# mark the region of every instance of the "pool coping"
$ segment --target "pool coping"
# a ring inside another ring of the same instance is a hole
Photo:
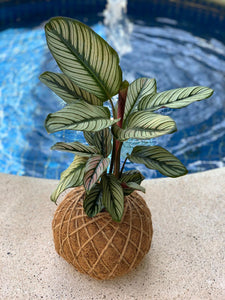
[[[34,1],[30,0],[24,0],[20,1],[14,0],[0,0],[0,26],[1,30],[12,27],[22,27],[31,26],[30,21],[34,22],[33,27],[45,21],[53,16],[60,15],[66,15],[71,18],[74,14],[70,15],[71,10],[76,9],[76,15],[78,14],[80,18],[85,17],[88,11],[92,11],[92,13],[97,15],[98,13],[103,11],[106,5],[107,0],[80,0],[75,2],[71,0],[66,1],[62,0],[58,0],[56,5],[54,4],[54,0],[38,0]],[[170,5],[170,8],[168,12],[168,17],[173,17],[175,13],[182,18],[184,17],[184,10],[194,8],[194,10],[191,14],[195,21],[206,24],[214,22],[224,24],[225,20],[225,3],[221,0],[174,0],[153,0],[149,1],[145,0],[128,0],[128,16],[132,16],[132,14],[139,11],[140,4],[144,4],[145,11],[154,10],[164,10],[164,5]],[[164,13],[159,15],[163,17]],[[203,16],[203,11],[205,16]]]
[[[54,249],[51,228],[51,221],[56,206],[48,199],[57,184],[57,180],[52,180],[24,177],[0,173],[0,213],[1,229],[0,233],[1,241],[0,253],[1,257],[0,266],[1,271],[0,280],[0,295],[5,299],[105,299],[221,299],[225,298],[224,226],[225,210],[224,194],[225,190],[225,168],[208,171],[189,175],[175,179],[165,178],[161,179],[145,180],[143,184],[146,188],[147,193],[143,196],[152,212],[154,231],[153,242],[151,250],[137,269],[129,274],[118,279],[103,282],[97,281],[79,273],[71,266],[58,256]]]

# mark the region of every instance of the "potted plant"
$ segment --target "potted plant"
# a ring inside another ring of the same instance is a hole
[[[46,119],[45,126],[48,133],[52,133],[62,130],[74,130],[83,131],[87,144],[83,144],[78,141],[68,143],[58,142],[51,149],[72,152],[75,157],[69,168],[62,173],[58,186],[51,196],[51,200],[56,202],[59,195],[68,188],[74,188],[58,206],[52,224],[56,251],[78,270],[98,279],[108,279],[125,274],[138,265],[150,248],[153,231],[150,212],[144,200],[137,191],[146,191],[140,184],[145,177],[137,170],[123,171],[126,161],[143,164],[150,169],[154,169],[166,176],[177,177],[185,175],[187,171],[184,165],[174,156],[165,149],[159,146],[136,146],[126,158],[121,167],[120,155],[123,142],[131,138],[145,140],[172,133],[177,130],[175,121],[171,117],[162,115],[154,112],[163,107],[173,108],[182,108],[193,102],[209,98],[214,90],[199,86],[176,89],[158,93],[155,79],[139,78],[130,83],[122,79],[122,74],[117,53],[110,45],[90,28],[77,20],[61,17],[54,17],[45,26],[46,37],[48,46],[59,67],[63,73],[44,72],[39,79],[66,102],[66,106],[59,111],[49,114]],[[119,99],[115,105],[112,99],[117,94]],[[111,112],[106,104],[110,103]]]

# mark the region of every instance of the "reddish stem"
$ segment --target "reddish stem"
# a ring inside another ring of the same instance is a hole
[[[117,125],[121,128],[122,128],[123,122],[124,113],[127,94],[128,86],[125,86],[124,88],[119,91],[118,108],[117,118],[121,118],[120,119],[117,123]],[[120,164],[120,156],[122,144],[120,141],[116,140],[115,159],[115,165],[114,174],[117,178],[119,176]]]
[[[124,89],[123,89],[119,91],[118,108],[117,118],[121,118],[120,119],[117,123],[117,125],[121,128],[122,128],[124,113],[126,100],[127,94],[127,88],[126,88]]]

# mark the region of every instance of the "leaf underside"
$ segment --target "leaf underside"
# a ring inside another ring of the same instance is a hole
[[[84,179],[84,186],[87,191],[90,191],[95,184],[99,179],[102,174],[106,171],[109,164],[110,160],[109,158],[105,158],[101,155],[94,155],[88,159],[85,170]]]

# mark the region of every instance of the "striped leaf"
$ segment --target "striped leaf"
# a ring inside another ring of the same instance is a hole
[[[90,191],[86,196],[83,203],[84,210],[86,214],[90,217],[93,217],[101,211],[104,207],[102,203],[102,189],[100,184],[96,184]]]
[[[137,106],[139,102],[142,98],[156,93],[156,83],[155,79],[141,78],[139,78],[130,84],[128,88],[126,101],[124,114],[123,119],[123,129],[124,127],[125,129],[127,120],[130,114],[136,110],[137,110]]]
[[[105,101],[118,93],[122,80],[122,73],[119,64],[119,57],[115,50],[104,40],[89,27],[79,21],[68,18],[60,17],[54,17],[45,26],[45,30],[47,42],[49,48],[58,65],[65,75],[67,75],[76,85],[99,98],[100,100]]]
[[[46,72],[41,75],[40,75],[39,79],[61,98],[68,104],[72,104],[73,103],[77,100],[84,100],[88,102],[89,104],[98,105],[102,105],[102,101],[99,99],[94,95],[80,88],[69,79],[66,75],[58,73]]]
[[[89,145],[94,146],[94,135],[95,133],[94,132],[90,132],[84,131],[83,134],[85,138],[85,139]]]
[[[114,124],[112,127],[112,132],[115,138],[121,141],[125,141],[130,138],[141,139],[149,139],[172,133],[177,130],[176,125],[173,119],[168,116],[164,116],[147,111],[139,111],[131,114],[128,121],[126,129],[121,129],[118,125]]]
[[[140,185],[135,182],[129,182],[125,184],[127,185],[129,189],[127,190],[130,190],[132,192],[136,190],[141,191],[144,193],[145,193],[145,189],[144,187]]]
[[[102,174],[106,171],[109,164],[110,160],[109,158],[105,158],[101,155],[94,155],[88,159],[85,170],[84,179],[84,186],[86,190],[86,191],[90,191],[91,189],[99,179]]]
[[[173,155],[169,152],[163,148],[158,146],[136,146],[133,150],[131,154],[132,155],[128,155],[128,158],[131,162],[144,164],[147,168],[157,170],[162,174],[169,177],[177,177],[185,175],[188,172],[184,165]]]
[[[45,122],[45,125],[47,132],[51,133],[66,129],[84,131],[98,131],[111,125],[117,122],[119,120],[110,120],[110,113],[107,107],[97,106],[91,105],[81,100],[77,100],[77,102],[73,104],[65,106],[64,108],[57,112],[48,115]]]
[[[209,88],[200,86],[196,86],[194,87],[179,88],[159,93],[146,97],[139,102],[138,110],[145,110],[147,109],[153,111],[158,109],[162,107],[174,108],[183,108],[196,101],[199,101],[208,98],[213,94],[213,90]]]
[[[104,157],[106,157],[111,153],[112,149],[112,142],[111,144],[112,137],[111,132],[108,127],[104,129],[97,132],[84,132],[84,136],[86,140],[91,146],[95,146]]]
[[[97,148],[93,146],[86,146],[79,142],[73,142],[69,143],[59,142],[57,143],[51,147],[52,150],[56,150],[60,151],[71,152],[80,156],[88,157],[94,154],[98,154],[99,152]]]
[[[135,183],[139,184],[146,178],[137,170],[130,170],[128,171],[127,171],[123,173],[122,174],[120,178],[120,182],[128,183],[131,182],[137,182]]]
[[[100,153],[105,157],[106,157],[111,153],[112,149],[112,145],[111,141],[112,137],[111,132],[108,127],[104,129],[99,131],[94,134],[94,144],[97,149],[99,149]]]
[[[143,192],[145,192],[145,189],[141,186],[140,185],[142,181],[143,181],[145,177],[137,170],[131,170],[127,171],[122,174],[120,180],[122,188],[123,186],[123,191],[125,196],[130,194],[135,190],[139,190]]]
[[[72,163],[61,175],[60,181],[56,189],[52,194],[51,196],[51,200],[56,203],[58,196],[65,190],[72,187],[81,186],[83,183],[84,171],[87,160],[87,158],[78,156],[77,155]]]
[[[123,190],[120,183],[113,174],[107,174],[109,175],[105,175],[102,177],[103,195],[102,201],[104,206],[111,216],[114,221],[120,222],[123,215],[124,207],[124,197]]]

